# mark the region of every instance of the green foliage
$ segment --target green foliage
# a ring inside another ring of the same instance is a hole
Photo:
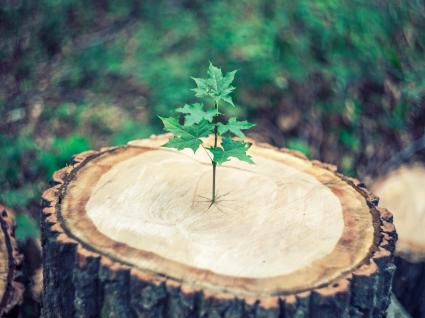
[[[192,89],[195,93],[196,97],[209,97],[213,99],[214,103],[218,105],[222,102],[227,103],[234,107],[235,106],[230,95],[236,87],[231,86],[235,76],[236,70],[229,72],[224,77],[220,68],[214,66],[210,61],[208,72],[208,78],[204,79],[192,77],[198,87]]]
[[[164,147],[175,148],[179,150],[182,150],[186,148],[191,148],[195,153],[199,147],[202,143],[202,140],[200,138],[209,136],[209,135],[212,130],[213,125],[206,120],[202,120],[199,124],[187,125],[183,125],[179,124],[178,119],[174,118],[164,118],[160,117],[164,125],[164,129],[169,132],[173,133],[173,135],[166,144],[163,145]]]
[[[13,209],[17,209],[30,203],[31,200],[36,196],[40,194],[34,186],[30,185],[26,185],[15,190],[7,190],[2,192],[1,197],[1,201],[7,206]]]
[[[232,133],[238,137],[243,138],[245,137],[245,135],[242,131],[242,130],[246,130],[255,126],[256,125],[247,121],[238,121],[235,117],[231,117],[226,124],[220,123],[218,123],[218,133],[222,135],[228,132]]]
[[[356,150],[360,147],[360,142],[356,134],[348,130],[344,129],[343,128],[340,132],[339,137],[344,146],[348,147],[349,149]]]
[[[78,135],[72,135],[65,138],[55,137],[43,148],[36,144],[33,139],[28,136],[24,135],[19,136],[13,140],[6,135],[2,135],[0,139],[1,146],[3,151],[0,154],[0,159],[6,164],[0,165],[0,183],[2,190],[0,194],[0,201],[18,212],[17,220],[18,228],[23,237],[29,236],[37,234],[34,229],[36,223],[30,218],[28,220],[23,212],[29,212],[27,207],[31,205],[35,205],[37,210],[41,194],[53,172],[63,167],[70,159],[75,154],[91,148],[86,138]],[[39,181],[41,175],[42,182]]]
[[[39,156],[38,163],[43,170],[47,171],[47,175],[50,176],[57,170],[64,166],[71,158],[75,154],[82,152],[91,148],[90,143],[86,137],[76,134],[75,134],[65,138],[54,137],[49,147],[49,151],[40,151]]]
[[[27,215],[23,213],[20,213],[16,215],[16,230],[15,234],[17,239],[20,240],[24,240],[30,237],[34,237],[35,238],[39,236],[39,230],[36,223],[32,218]]]
[[[151,135],[160,132],[155,127],[146,125],[142,125],[138,122],[130,120],[123,123],[119,128],[112,136],[111,141],[113,145],[119,145],[126,144],[130,140],[141,139],[149,137]]]
[[[207,137],[213,133],[215,139],[214,146],[205,148],[213,154],[212,163],[219,165],[227,161],[232,157],[249,163],[253,163],[252,159],[246,153],[250,145],[242,141],[233,141],[230,137],[226,136],[221,143],[221,146],[217,145],[218,136],[226,134],[233,134],[239,137],[244,137],[242,130],[248,129],[256,125],[245,121],[238,121],[233,117],[226,123],[218,121],[220,113],[219,106],[222,102],[234,106],[230,93],[236,88],[232,84],[236,71],[232,71],[223,76],[221,69],[215,66],[210,62],[207,74],[208,78],[204,79],[200,78],[193,78],[198,88],[193,89],[196,97],[203,98],[207,97],[212,99],[213,103],[212,107],[205,111],[203,103],[197,103],[190,105],[186,104],[181,108],[177,108],[176,111],[184,114],[184,125],[180,124],[178,118],[166,118],[160,117],[166,131],[174,134],[163,147],[174,148],[180,150],[190,148],[195,153],[202,143],[201,137]]]
[[[290,138],[287,143],[286,146],[286,147],[290,149],[299,151],[303,153],[308,157],[311,157],[311,151],[309,146],[303,139],[297,138]]]
[[[201,103],[195,103],[191,105],[186,104],[181,108],[177,108],[176,111],[177,112],[185,114],[185,123],[184,121],[185,126],[191,126],[191,125],[200,123],[203,119],[211,123],[212,123],[213,117],[217,115],[217,113],[215,109],[208,109],[206,112],[203,108],[205,106]]]
[[[27,160],[32,157],[37,150],[37,146],[33,142],[29,136],[24,134],[13,138],[5,134],[0,134],[0,160],[3,164],[0,165],[0,182],[3,183],[8,182],[13,184],[24,180],[26,177],[20,167],[28,163]]]
[[[234,79],[236,71],[232,71],[223,76],[221,69],[215,66],[210,62],[208,70],[208,77],[204,79],[200,78],[193,78],[197,86],[194,91],[197,98],[209,98],[213,102],[210,109],[204,111],[204,105],[200,103],[196,103],[191,105],[185,105],[181,108],[177,108],[176,111],[184,114],[184,125],[180,124],[177,118],[167,118],[159,117],[163,123],[165,130],[174,134],[167,143],[161,146],[182,150],[189,147],[195,153],[201,145],[210,158],[213,167],[212,204],[215,203],[216,198],[215,189],[215,184],[216,166],[229,161],[231,157],[250,163],[254,163],[252,159],[247,152],[251,145],[243,141],[234,141],[229,135],[233,134],[239,137],[244,137],[242,130],[249,129],[255,125],[246,121],[238,121],[233,117],[229,119],[227,123],[219,122],[219,117],[220,113],[219,108],[221,104],[228,104],[235,107],[230,94],[234,91],[235,87],[231,85]],[[205,147],[203,144],[202,137],[207,137],[211,134],[214,134],[214,145]],[[218,143],[218,138],[223,136],[220,146]],[[211,156],[208,151],[213,155]]]
[[[254,163],[251,157],[246,154],[251,145],[247,143],[242,141],[238,141],[234,140],[227,136],[223,138],[221,144],[222,148],[218,147],[210,147],[206,148],[214,155],[212,161],[220,165],[221,164],[231,159],[229,157],[233,157],[238,159],[252,164]]]
[[[3,23],[2,34],[3,45],[0,55],[0,61],[13,68],[16,74],[25,75],[27,81],[35,81],[34,61],[44,61],[61,51],[63,59],[56,71],[54,81],[67,89],[96,85],[107,76],[132,77],[150,89],[149,99],[158,114],[168,112],[170,103],[183,103],[188,97],[188,84],[182,81],[186,74],[196,74],[209,56],[215,56],[226,67],[243,64],[244,73],[238,98],[249,108],[258,108],[259,102],[274,107],[273,97],[247,93],[254,89],[259,92],[265,87],[290,96],[295,94],[288,85],[295,81],[309,88],[315,86],[314,76],[318,76],[333,88],[325,97],[317,94],[311,98],[341,106],[347,94],[355,95],[365,82],[383,83],[389,74],[399,82],[405,97],[419,102],[424,93],[423,51],[425,40],[423,30],[425,23],[422,15],[425,5],[422,1],[406,1],[402,3],[385,0],[360,0],[355,3],[325,0],[316,1],[302,0],[276,1],[246,0],[236,2],[228,1],[217,1],[187,5],[164,0],[136,5],[133,0],[107,1],[102,5],[81,0],[69,1],[24,1],[15,6],[6,5],[0,9],[0,19]],[[213,95],[215,87],[211,81],[200,83],[201,95],[207,90]],[[217,85],[226,83],[217,70],[211,70],[211,76]],[[115,33],[127,20],[131,28],[129,33]],[[85,35],[96,35],[87,43],[83,41]],[[34,23],[34,16],[41,22]],[[103,28],[107,21],[110,28]],[[24,86],[36,86],[34,82]]]

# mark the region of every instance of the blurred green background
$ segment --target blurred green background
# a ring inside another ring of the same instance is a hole
[[[18,238],[37,235],[37,217],[41,192],[46,188],[53,172],[65,165],[72,155],[90,148],[122,144],[131,139],[145,137],[162,131],[156,115],[167,115],[176,107],[193,100],[191,76],[203,77],[209,60],[227,71],[237,69],[235,102],[240,105],[237,116],[248,118],[258,125],[251,134],[254,139],[299,150],[314,158],[337,164],[344,173],[363,178],[371,178],[382,172],[382,167],[401,150],[409,146],[424,134],[425,120],[425,2],[417,0],[370,0],[364,1],[310,0],[262,1],[258,0],[232,1],[170,0],[166,1],[66,0],[7,0],[0,3],[0,200],[18,212]]]

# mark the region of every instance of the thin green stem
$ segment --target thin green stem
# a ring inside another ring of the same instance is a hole
[[[214,204],[216,199],[215,187],[216,183],[216,163],[214,162],[212,163],[213,167],[213,174],[212,191],[212,204]]]
[[[218,114],[219,116],[218,107],[218,103],[216,102],[215,104],[216,114],[214,117],[213,122],[214,120],[214,148],[217,148],[218,132]],[[212,160],[213,172],[212,191],[212,204],[214,204],[216,200],[216,169],[217,163]]]
[[[201,144],[202,148],[203,148],[210,159],[212,163],[213,160],[211,156],[207,150],[204,146],[204,145]]]

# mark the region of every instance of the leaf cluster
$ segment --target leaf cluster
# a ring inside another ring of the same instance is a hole
[[[233,117],[229,118],[226,122],[220,120],[222,114],[219,110],[220,106],[229,105],[235,107],[234,103],[230,94],[236,89],[232,84],[236,75],[236,70],[223,75],[222,70],[210,63],[207,74],[207,78],[193,78],[197,87],[193,89],[196,97],[204,99],[212,105],[208,108],[201,102],[185,105],[176,109],[177,113],[183,116],[184,122],[180,124],[179,116],[166,118],[160,117],[163,123],[165,130],[174,134],[163,147],[174,148],[178,150],[182,150],[186,148],[192,149],[194,153],[202,146],[208,153],[213,163],[219,165],[229,160],[233,157],[249,163],[253,163],[252,158],[247,154],[250,144],[240,140],[233,140],[232,137],[245,138],[243,130],[247,130],[255,125],[247,121],[240,121]],[[214,133],[215,141],[214,145],[205,147],[202,139]],[[222,136],[220,144],[216,141]]]
[[[210,62],[207,74],[208,74],[208,78],[205,79],[192,77],[198,87],[191,89],[195,92],[195,96],[200,98],[209,97],[213,99],[216,104],[223,102],[227,103],[234,107],[235,106],[231,97],[230,98],[230,93],[234,92],[235,87],[231,85],[234,79],[235,75],[237,71],[236,70],[229,72],[224,77],[220,68],[216,67]]]

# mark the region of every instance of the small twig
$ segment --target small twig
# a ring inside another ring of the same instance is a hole
[[[204,145],[201,144],[202,148],[204,149],[211,161],[213,161],[213,160],[206,148],[205,149]]]

